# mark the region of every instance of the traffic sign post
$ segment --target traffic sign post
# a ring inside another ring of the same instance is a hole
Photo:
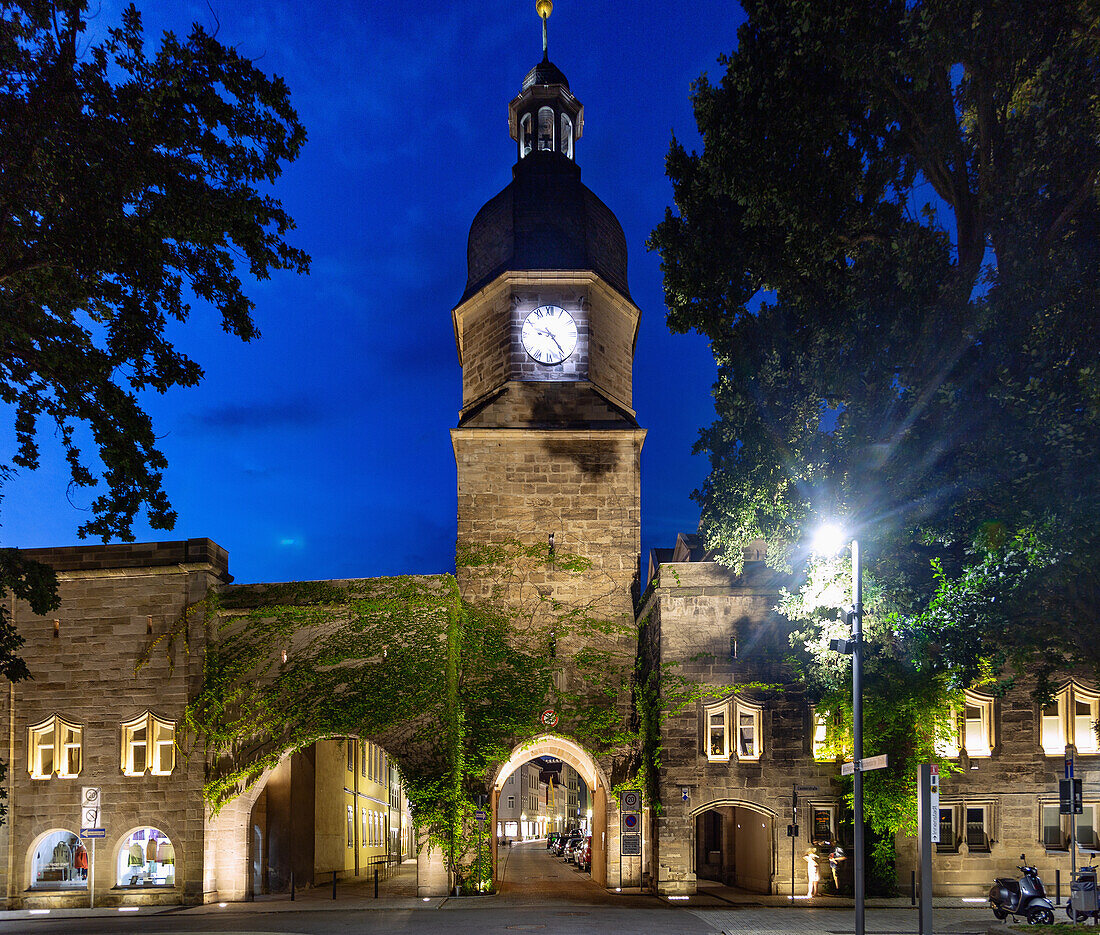
[[[96,838],[105,838],[105,830],[102,826],[101,801],[100,787],[82,787],[79,823],[81,838],[91,838],[91,844],[88,887],[89,897],[89,908],[94,908],[94,892],[95,846]]]

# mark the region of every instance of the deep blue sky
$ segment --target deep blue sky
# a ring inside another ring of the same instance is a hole
[[[479,207],[509,182],[517,151],[507,132],[507,104],[541,54],[541,31],[532,0],[493,0],[471,4],[338,3],[210,0],[221,26],[217,35],[286,80],[310,138],[300,158],[285,170],[274,191],[299,224],[291,241],[313,255],[311,276],[284,274],[250,287],[263,337],[247,345],[222,333],[213,311],[199,305],[174,338],[207,372],[201,387],[146,399],[169,461],[165,487],[180,518],[171,533],[135,526],[138,540],[207,536],[227,548],[236,581],[310,579],[453,571],[456,469],[447,430],[456,424],[461,384],[450,314],[466,283],[465,250],[469,225]],[[550,54],[585,107],[584,134],[576,148],[583,181],[616,213],[627,234],[631,294],[643,311],[634,369],[634,402],[640,424],[649,430],[642,461],[643,566],[650,547],[671,545],[677,531],[693,531],[699,514],[689,495],[706,474],[705,458],[690,455],[698,430],[712,420],[713,361],[702,338],[667,332],[658,259],[644,242],[672,199],[663,164],[672,132],[691,147],[699,146],[689,99],[690,83],[704,72],[719,78],[718,54],[732,52],[743,13],[729,2],[559,0],[549,22]],[[29,547],[73,544],[94,494],[67,490],[65,467],[54,441],[46,437],[43,469],[6,483],[0,545]],[[193,21],[216,26],[206,0],[139,2],[150,39],[166,27],[185,34]],[[100,0],[96,31],[118,22],[121,2]]]

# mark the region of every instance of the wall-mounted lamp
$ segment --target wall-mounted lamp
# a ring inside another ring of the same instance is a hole
[[[551,531],[548,536],[549,555],[553,556],[555,552],[555,534]]]
[[[147,615],[147,634],[153,634],[153,619],[152,615]]]
[[[286,649],[283,649],[281,653],[281,659],[283,664],[286,664],[288,659],[288,653]]]
[[[60,619],[54,619],[53,621],[54,629],[53,634],[54,638],[59,638],[60,632]]]

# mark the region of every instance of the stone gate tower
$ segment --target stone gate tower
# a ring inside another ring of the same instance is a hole
[[[544,56],[524,78],[520,92],[509,104],[509,126],[518,151],[512,181],[477,212],[468,238],[468,281],[452,317],[464,382],[458,427],[451,431],[458,476],[458,546],[518,541],[526,545],[553,543],[553,549],[589,558],[593,565],[583,579],[557,575],[548,566],[544,582],[558,600],[582,603],[600,614],[632,619],[639,564],[639,458],[645,432],[638,427],[632,405],[632,360],[640,313],[629,294],[625,234],[613,213],[582,182],[574,151],[584,129],[584,111],[564,75],[545,55],[545,20],[550,4],[543,0],[538,9],[544,20]],[[469,594],[488,590],[495,582],[473,580],[459,568],[460,582]]]

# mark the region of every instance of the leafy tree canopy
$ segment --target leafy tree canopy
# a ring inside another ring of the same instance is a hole
[[[300,150],[306,137],[282,79],[267,76],[196,23],[185,40],[167,31],[155,50],[146,45],[140,14],[131,6],[100,43],[86,38],[87,0],[0,0],[0,346],[0,398],[14,414],[15,450],[0,460],[0,486],[17,471],[39,466],[38,432],[50,427],[64,447],[74,486],[96,488],[91,518],[78,534],[131,539],[133,517],[144,509],[153,528],[171,529],[176,519],[161,484],[165,461],[137,392],[198,384],[203,370],[165,339],[166,322],[187,320],[195,297],[219,310],[225,330],[247,341],[258,334],[240,276],[266,278],[272,269],[308,270],[309,257],[283,240],[294,222],[266,189]],[[41,614],[57,604],[52,576],[6,552],[0,564],[0,587],[13,587]],[[95,447],[93,463],[78,447],[76,431],[84,424]]]
[[[870,603],[867,685],[869,741],[890,750],[895,770],[869,804],[871,821],[882,833],[908,826],[912,763],[933,757],[961,688],[1024,669],[1038,677],[1037,695],[1050,694],[1054,672],[1083,663],[1100,673],[1100,652],[1094,639],[1100,596],[1100,335],[1100,8],[1094,0],[863,0],[744,0],[748,19],[718,84],[701,77],[692,92],[703,152],[689,152],[674,139],[667,163],[676,201],[649,241],[661,253],[669,326],[707,335],[717,361],[716,422],[702,432],[696,448],[710,456],[711,473],[697,494],[707,543],[733,567],[754,537],[769,540],[773,564],[803,563],[813,525],[838,515],[866,546]],[[818,593],[843,570],[810,561],[804,587],[784,604],[809,690],[840,726],[849,720],[848,660],[826,651],[831,623]]]
[[[993,646],[1032,660],[1041,647],[1043,672],[1070,661],[1100,661],[1079,634],[1097,622],[1100,472],[1100,340],[1096,327],[1100,263],[1100,7],[1091,0],[1032,0],[1028,2],[863,0],[821,5],[800,0],[747,0],[748,21],[717,85],[700,78],[692,94],[704,151],[692,154],[674,140],[667,163],[676,201],[650,239],[662,258],[670,327],[708,336],[720,369],[714,391],[718,418],[697,443],[711,458],[711,474],[698,493],[707,541],[735,565],[745,543],[760,535],[777,544],[800,542],[821,516],[840,514],[864,539],[888,609],[902,612],[904,622],[952,630],[951,659],[963,681],[976,675]]]

